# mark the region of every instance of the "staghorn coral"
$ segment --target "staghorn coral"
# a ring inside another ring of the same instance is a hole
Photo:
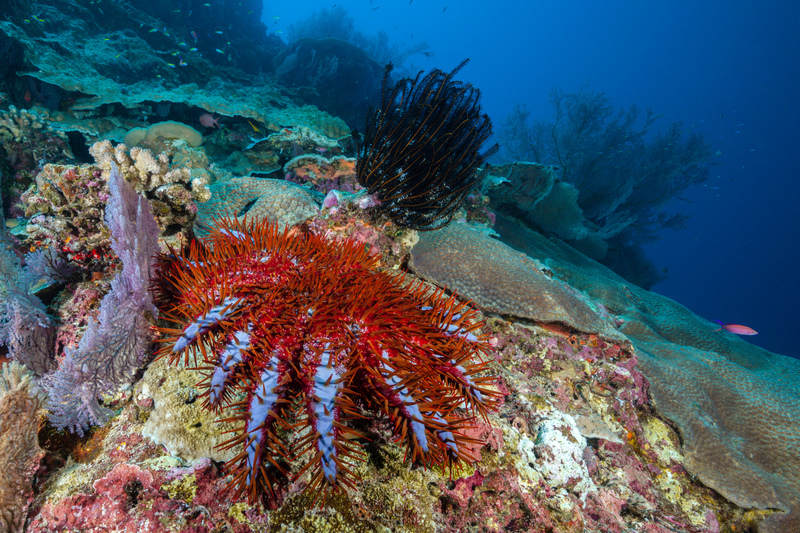
[[[275,221],[282,225],[295,225],[315,216],[319,210],[318,198],[310,191],[298,185],[281,180],[252,178],[234,178],[224,182],[217,182],[210,187],[212,195],[210,200],[199,205],[194,228],[196,235],[201,236],[208,232],[215,219],[224,217],[247,218],[253,220],[266,220]]]
[[[3,363],[0,375],[0,442],[0,533],[22,533],[29,499],[32,493],[32,482],[35,468],[39,459],[43,453],[38,444],[37,435],[40,411],[43,403],[43,396],[33,381],[33,374],[18,362]]]
[[[483,178],[473,176],[478,167],[498,149],[496,145],[483,153],[478,152],[493,133],[489,115],[481,114],[480,92],[470,84],[454,81],[454,77],[465,64],[466,59],[448,74],[436,69],[422,77],[422,71],[413,79],[402,79],[390,92],[387,85],[392,66],[388,64],[385,73],[381,109],[371,109],[362,141],[355,135],[357,157],[357,180],[381,201],[381,209],[399,226],[425,230],[435,229],[448,223],[472,187]]]
[[[302,477],[310,488],[354,487],[355,460],[364,456],[357,444],[360,422],[370,411],[390,419],[394,437],[412,462],[443,467],[474,459],[468,448],[478,441],[465,435],[476,413],[486,416],[496,405],[496,393],[489,387],[493,379],[479,376],[486,364],[472,359],[488,349],[487,341],[472,334],[480,326],[471,308],[415,282],[403,287],[403,279],[375,270],[375,261],[363,247],[351,241],[332,244],[313,234],[292,233],[266,221],[247,225],[229,219],[200,246],[195,244],[186,255],[163,257],[157,282],[163,312],[179,329],[162,329],[169,337],[161,353],[172,361],[198,359],[207,376],[202,384],[204,405],[211,410],[234,406],[239,431],[226,445],[242,451],[226,465],[238,494],[246,493],[251,503],[264,497],[275,498],[286,475],[293,481]]]

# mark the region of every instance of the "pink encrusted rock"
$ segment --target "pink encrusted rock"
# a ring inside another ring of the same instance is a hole
[[[481,450],[485,448],[495,452],[502,449],[504,443],[502,430],[480,420],[473,421],[473,426],[464,431],[465,436],[484,444],[481,445],[469,446],[471,454],[479,461],[482,457]]]
[[[619,498],[615,492],[607,489],[600,489],[599,491],[588,495],[585,506],[584,512],[593,523],[596,529],[605,533],[621,533],[627,530],[625,522],[620,517],[622,512],[627,506],[627,502],[623,499]]]
[[[341,193],[336,190],[330,190],[325,197],[322,203],[322,208],[331,208],[339,205]]]
[[[153,485],[153,476],[150,472],[130,464],[118,464],[104,477],[94,482],[92,493],[72,495],[53,505],[46,504],[27,529],[31,533],[49,533],[59,531],[90,531],[148,533],[159,533],[173,530],[164,526],[159,517],[181,511],[182,507],[181,503],[164,497]],[[139,506],[144,502],[148,504]]]
[[[578,532],[582,530],[579,515],[574,515],[572,520],[563,521],[555,518],[548,507],[548,499],[554,496],[544,483],[532,491],[527,487],[521,487],[516,472],[512,470],[499,470],[485,475],[477,473],[470,477],[457,480],[451,490],[445,489],[440,499],[441,505],[441,519],[445,524],[443,530],[447,533],[461,533],[466,531],[507,532],[556,531],[566,533]]]

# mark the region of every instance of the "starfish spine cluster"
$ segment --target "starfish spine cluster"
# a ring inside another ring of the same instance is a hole
[[[445,467],[459,461],[473,461],[468,447],[477,443],[464,433],[474,420],[495,408],[497,396],[481,359],[488,349],[486,337],[474,334],[481,325],[470,306],[401,275],[378,271],[377,260],[363,245],[351,241],[333,242],[315,234],[279,229],[274,225],[223,220],[202,243],[194,242],[185,253],[162,256],[156,285],[161,309],[177,328],[163,330],[168,336],[161,352],[173,362],[192,359],[207,377],[201,382],[203,405],[210,410],[234,407],[239,429],[223,446],[240,450],[226,465],[237,495],[247,494],[249,501],[276,497],[278,481],[296,480],[307,473],[308,488],[354,486],[353,462],[365,456],[359,442],[365,436],[356,428],[372,415],[390,421],[392,433],[411,461]]]

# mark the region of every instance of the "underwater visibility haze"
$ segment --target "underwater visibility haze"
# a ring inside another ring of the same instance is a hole
[[[800,225],[795,200],[800,192],[800,164],[794,154],[800,134],[794,117],[800,116],[800,59],[794,51],[800,48],[800,38],[795,29],[800,20],[800,7],[790,2],[755,4],[748,2],[592,2],[438,1],[388,2],[361,0],[338,2],[314,1],[288,5],[265,2],[264,24],[285,36],[289,27],[318,10],[344,8],[356,29],[370,36],[384,31],[391,41],[411,50],[423,42],[429,47],[405,61],[407,69],[451,68],[468,56],[471,60],[461,76],[481,88],[484,108],[494,121],[496,131],[517,103],[527,105],[531,121],[552,119],[550,92],[555,87],[572,94],[586,85],[593,91],[605,93],[616,108],[651,107],[659,117],[655,130],[680,121],[685,132],[700,132],[716,153],[708,180],[683,192],[672,210],[690,216],[685,229],[660,231],[656,242],[645,246],[647,256],[667,276],[652,289],[682,303],[705,319],[748,324],[760,333],[749,341],[778,353],[800,357],[792,335],[798,315],[794,305],[800,296],[800,281],[796,274],[800,260]]]
[[[800,261],[800,130],[800,4],[791,2],[647,1],[308,0],[1,0],[0,25],[0,533],[70,531],[140,532],[285,531],[721,532],[800,533],[800,351],[795,343]]]

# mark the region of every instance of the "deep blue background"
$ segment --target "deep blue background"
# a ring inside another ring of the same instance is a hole
[[[368,35],[386,30],[392,41],[409,45],[426,40],[435,57],[414,56],[411,61],[415,67],[450,70],[464,58],[472,58],[459,77],[482,89],[484,107],[498,126],[517,102],[526,102],[533,118],[550,118],[548,95],[553,86],[571,93],[587,82],[592,90],[606,92],[616,106],[652,106],[665,127],[672,121],[683,121],[685,129],[697,128],[720,154],[707,184],[688,190],[690,202],[676,202],[676,210],[693,215],[686,230],[665,233],[662,240],[646,249],[650,257],[669,270],[669,280],[654,286],[654,291],[676,300],[707,319],[749,325],[761,334],[747,339],[777,353],[800,357],[793,333],[798,330],[800,290],[800,208],[800,1],[585,1],[569,0],[531,1],[423,0],[371,0],[265,2],[264,21],[272,31],[283,31],[322,7],[343,6],[355,20],[357,29]]]

